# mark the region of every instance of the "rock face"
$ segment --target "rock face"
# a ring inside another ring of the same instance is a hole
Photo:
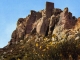
[[[76,24],[77,19],[74,17],[73,17],[71,12],[68,12],[68,8],[67,7],[62,11],[64,12],[61,12],[59,16],[61,16],[59,18],[59,22],[58,23],[53,31],[53,35],[54,33],[57,37],[58,35],[58,39],[62,39],[63,37],[64,36],[65,36],[67,31],[71,29],[73,29],[73,31]]]
[[[45,36],[46,34],[48,34],[48,31],[47,30],[49,30],[49,22],[50,22],[50,19],[49,19],[52,15],[53,14],[53,10],[54,10],[54,3],[51,2],[46,2],[46,9],[40,12],[36,12],[37,11],[31,10],[31,13],[30,13],[31,14],[26,17],[26,18],[19,18],[18,22],[17,22],[17,27],[15,31],[13,32],[12,37],[10,43],[13,44],[17,41],[19,42],[20,40],[23,40],[26,35],[26,34],[37,33],[37,34],[44,35]],[[55,23],[54,23],[55,26]],[[59,11],[59,12],[61,12]],[[59,9],[58,9],[59,10]],[[57,11],[58,12],[58,11]]]
[[[13,44],[17,43],[15,42],[20,42],[20,40],[24,40],[25,37],[26,39],[26,35],[31,34],[36,34],[44,36],[53,35],[55,34],[60,37],[59,38],[65,34],[65,32],[61,32],[69,29],[79,29],[75,27],[78,26],[79,26],[79,22],[80,18],[79,17],[77,22],[77,20],[73,15],[72,17],[72,13],[68,11],[68,10],[67,6],[62,12],[62,10],[58,8],[54,8],[54,3],[50,2],[46,2],[46,8],[43,10],[37,12],[33,10],[31,10],[31,13],[25,18],[19,18],[18,23],[17,21],[17,26],[16,30],[13,31],[12,36],[10,43],[10,45]]]
[[[73,27],[75,24],[76,20],[74,18],[73,20],[72,13],[70,12],[68,12],[68,8],[65,8],[64,10],[60,15],[59,25],[64,25],[64,29],[69,29],[73,28]]]
[[[75,25],[75,29],[74,27],[75,30],[80,29],[80,16],[77,20],[76,24]]]
[[[40,22],[38,23],[36,28],[36,32],[39,34],[45,35],[47,30],[47,28],[49,24],[49,23],[48,19],[44,16],[45,17],[42,17]]]

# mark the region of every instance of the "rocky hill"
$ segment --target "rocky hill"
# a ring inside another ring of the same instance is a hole
[[[73,16],[71,12],[69,12],[68,7],[64,8],[64,10],[59,9],[54,7],[54,3],[50,2],[46,2],[46,8],[40,11],[37,11],[37,12],[33,10],[31,10],[29,15],[25,18],[19,18],[17,24],[16,30],[14,30],[12,34],[11,39],[8,44],[8,45],[3,48],[0,49],[0,59],[3,60],[65,60],[63,59],[68,60],[76,60],[80,59],[80,18],[75,18],[77,17]]]

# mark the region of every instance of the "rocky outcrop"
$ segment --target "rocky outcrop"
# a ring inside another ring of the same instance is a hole
[[[77,21],[75,25],[74,30],[79,30],[80,28],[80,17],[77,19],[75,20]]]
[[[3,57],[7,56],[7,59],[9,55],[10,56],[13,51],[13,55],[19,56],[17,57],[16,58],[16,59],[23,56],[25,57],[26,55],[30,55],[31,58],[32,56],[31,54],[32,52],[35,58],[36,56],[40,55],[41,60],[44,60],[43,57],[46,57],[46,55],[43,56],[40,51],[45,51],[49,54],[51,54],[47,56],[50,60],[50,58],[53,60],[53,56],[51,55],[57,56],[57,55],[54,55],[58,52],[58,58],[61,57],[61,58],[65,57],[69,58],[68,55],[72,56],[74,60],[77,60],[78,54],[80,54],[80,47],[79,49],[80,45],[80,40],[79,42],[80,38],[80,17],[77,19],[74,15],[73,17],[71,11],[70,13],[67,6],[62,12],[62,10],[58,8],[54,8],[54,3],[50,2],[46,2],[46,8],[40,11],[31,10],[29,15],[25,18],[19,18],[18,20],[16,29],[14,30],[11,36],[11,40],[9,41],[8,45],[1,49],[0,50],[0,56],[1,56],[0,58],[3,59]],[[17,54],[22,54],[21,53],[25,55],[19,55]],[[59,60],[55,58],[54,58],[54,60]],[[68,44],[68,46],[65,45]],[[73,46],[71,45],[72,43],[73,45]],[[77,42],[78,44],[75,43]],[[38,49],[39,51],[36,50]],[[60,52],[59,50],[60,48]],[[26,54],[25,52],[26,50]],[[38,55],[36,55],[37,53]],[[61,56],[62,54],[63,56]],[[13,57],[12,59],[14,59]],[[21,57],[20,59],[22,59]],[[30,58],[28,59],[30,60]],[[8,58],[7,60],[9,60]],[[66,59],[68,60],[70,59]],[[40,50],[41,49],[43,50]],[[60,56],[59,55],[60,53]],[[77,57],[74,57],[75,56]]]
[[[72,26],[75,26],[76,21],[77,20],[73,19],[72,14],[71,12],[68,12],[68,8],[65,8],[61,14],[60,15],[59,25],[64,25],[64,29],[70,29],[74,27]]]
[[[68,8],[65,8],[62,12],[62,10],[58,8],[54,8],[54,3],[50,2],[46,2],[46,8],[42,10],[37,12],[33,10],[31,10],[31,13],[25,18],[20,18],[17,23],[17,27],[15,31],[12,33],[12,37],[10,43],[13,44],[14,44],[20,41],[20,40],[24,40],[24,37],[25,39],[27,34],[32,34],[30,35],[35,34],[36,34],[44,36],[52,35],[56,34],[57,35],[61,35],[59,37],[63,35],[64,34],[66,33],[61,32],[68,29],[74,29],[76,23],[76,26],[78,23],[75,22],[78,20],[73,16],[72,17],[72,13],[68,11]]]
[[[36,28],[36,32],[39,34],[45,35],[47,30],[48,25],[49,27],[49,22],[47,18],[45,16],[43,17],[42,17],[40,22],[38,23]]]
[[[38,19],[42,17],[42,13],[34,11],[35,10],[31,10],[31,14],[29,15],[27,16],[29,17],[23,18],[19,18],[18,23],[17,21],[17,26],[16,30],[12,33],[12,37],[10,42],[11,44],[16,42],[20,42],[18,41],[23,40],[26,34],[30,34],[32,32],[33,28],[32,25],[33,27],[34,22],[38,20]]]
[[[66,32],[69,30],[74,29],[74,28],[76,24],[77,19],[71,15],[73,14],[67,10],[69,9],[67,8],[66,8],[62,11],[64,12],[61,12],[59,16],[60,16],[59,19],[59,21],[57,25],[56,26],[53,31],[53,35],[56,35],[57,36],[59,40],[66,37]],[[68,31],[68,33],[69,33],[69,32]]]
[[[26,34],[29,34],[31,32],[33,23],[36,21],[36,11],[33,11],[32,9],[31,14],[28,20],[27,19],[26,28]]]

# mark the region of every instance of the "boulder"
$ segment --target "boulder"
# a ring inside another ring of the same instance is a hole
[[[49,26],[49,22],[47,18],[46,17],[45,15],[44,17],[42,17],[40,21],[37,25],[36,30],[38,34],[45,35],[48,27]]]

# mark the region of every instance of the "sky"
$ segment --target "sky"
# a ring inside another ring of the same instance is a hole
[[[11,38],[12,31],[13,32],[16,28],[16,24],[19,18],[25,18],[29,13],[30,15],[30,10],[41,11],[39,10],[45,9],[45,7],[46,1],[53,2],[54,3],[54,7],[56,8],[60,8],[60,9],[64,10],[65,7],[68,7],[70,12],[72,12],[73,16],[76,16],[77,18],[80,17],[80,6],[79,8],[80,4],[80,0],[0,0],[0,48],[1,48],[7,45]]]

